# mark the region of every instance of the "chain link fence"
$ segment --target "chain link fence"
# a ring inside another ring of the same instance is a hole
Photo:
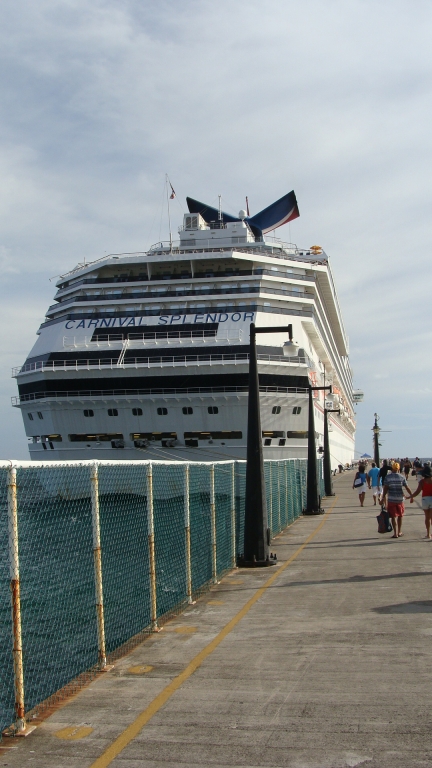
[[[99,673],[108,663],[135,645],[175,613],[179,612],[235,565],[237,555],[243,548],[246,463],[242,461],[207,463],[155,462],[81,462],[43,463],[1,463],[0,472],[0,729],[15,723],[15,728],[24,728],[26,718],[61,699]],[[301,514],[306,498],[307,460],[265,461],[265,477],[269,525],[273,537]],[[322,465],[319,461],[319,489],[323,495]]]

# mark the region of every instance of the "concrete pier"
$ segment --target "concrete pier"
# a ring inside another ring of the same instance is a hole
[[[300,518],[271,544],[280,559],[278,568],[234,571],[202,598],[128,655],[116,662],[114,667],[43,720],[28,738],[4,740],[0,753],[0,764],[22,768],[183,768],[198,767],[340,768],[360,766],[371,768],[408,768],[432,766],[432,664],[430,653],[432,638],[432,542],[424,539],[423,513],[417,504],[407,504],[402,539],[379,535],[370,491],[363,509],[358,506],[358,494],[351,489],[353,475],[349,472],[334,479],[336,497],[325,500],[326,516]]]

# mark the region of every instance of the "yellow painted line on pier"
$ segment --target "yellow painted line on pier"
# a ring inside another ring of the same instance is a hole
[[[88,726],[70,726],[72,727],[67,727],[55,732],[55,737],[66,740],[79,740],[87,737],[93,732],[93,728]]]
[[[112,762],[138,735],[142,729],[151,719],[167,702],[171,697],[193,674],[247,614],[253,606],[280,575],[301,553],[322,528],[338,500],[336,495],[331,506],[316,529],[309,535],[305,541],[296,551],[281,567],[277,568],[273,574],[256,592],[243,607],[225,626],[211,642],[198,653],[179,675],[174,678],[138,716],[114,741],[99,758],[91,764],[90,768],[107,768]]]

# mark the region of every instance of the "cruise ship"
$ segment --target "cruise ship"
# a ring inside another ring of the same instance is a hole
[[[273,231],[299,215],[295,193],[291,192],[252,217],[241,209],[237,218],[191,198],[176,240],[155,243],[147,252],[110,254],[90,263],[81,263],[56,281],[57,292],[26,361],[12,371],[20,393],[11,402],[21,410],[32,460],[127,459],[203,460],[246,459],[249,338],[251,321],[259,327],[292,324],[292,341],[286,332],[257,336],[263,452],[265,460],[307,457],[308,387],[332,384],[333,395],[314,392],[317,451],[323,445],[324,407],[341,410],[328,415],[332,467],[352,461],[354,454],[355,422],[352,377],[348,355],[348,344],[328,257],[320,246],[301,248],[278,240]]]

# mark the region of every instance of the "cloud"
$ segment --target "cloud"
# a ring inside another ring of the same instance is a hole
[[[419,413],[424,407],[424,397],[416,394],[430,378],[431,366],[422,345],[427,343],[427,323],[431,190],[430,179],[431,55],[429,42],[432,8],[427,0],[417,0],[415,15],[408,0],[346,0],[310,0],[306,3],[278,0],[238,2],[199,0],[151,2],[147,0],[40,0],[37,4],[18,0],[0,7],[0,64],[5,75],[0,84],[2,123],[0,135],[0,255],[2,267],[2,324],[15,330],[2,341],[7,358],[24,356],[54,292],[47,279],[81,262],[111,252],[141,250],[168,233],[161,211],[164,173],[169,172],[181,204],[187,194],[212,203],[220,192],[229,209],[237,213],[247,193],[254,212],[295,187],[302,217],[280,233],[306,247],[318,241],[330,256],[351,347],[351,360],[357,384],[365,389],[365,403],[358,407],[360,435],[377,409],[383,419],[405,425],[406,398],[419,398]],[[420,433],[399,452],[396,432],[391,438],[392,452],[428,453],[428,438]],[[14,391],[5,368],[2,391]],[[3,404],[4,419],[12,418],[8,404]]]

